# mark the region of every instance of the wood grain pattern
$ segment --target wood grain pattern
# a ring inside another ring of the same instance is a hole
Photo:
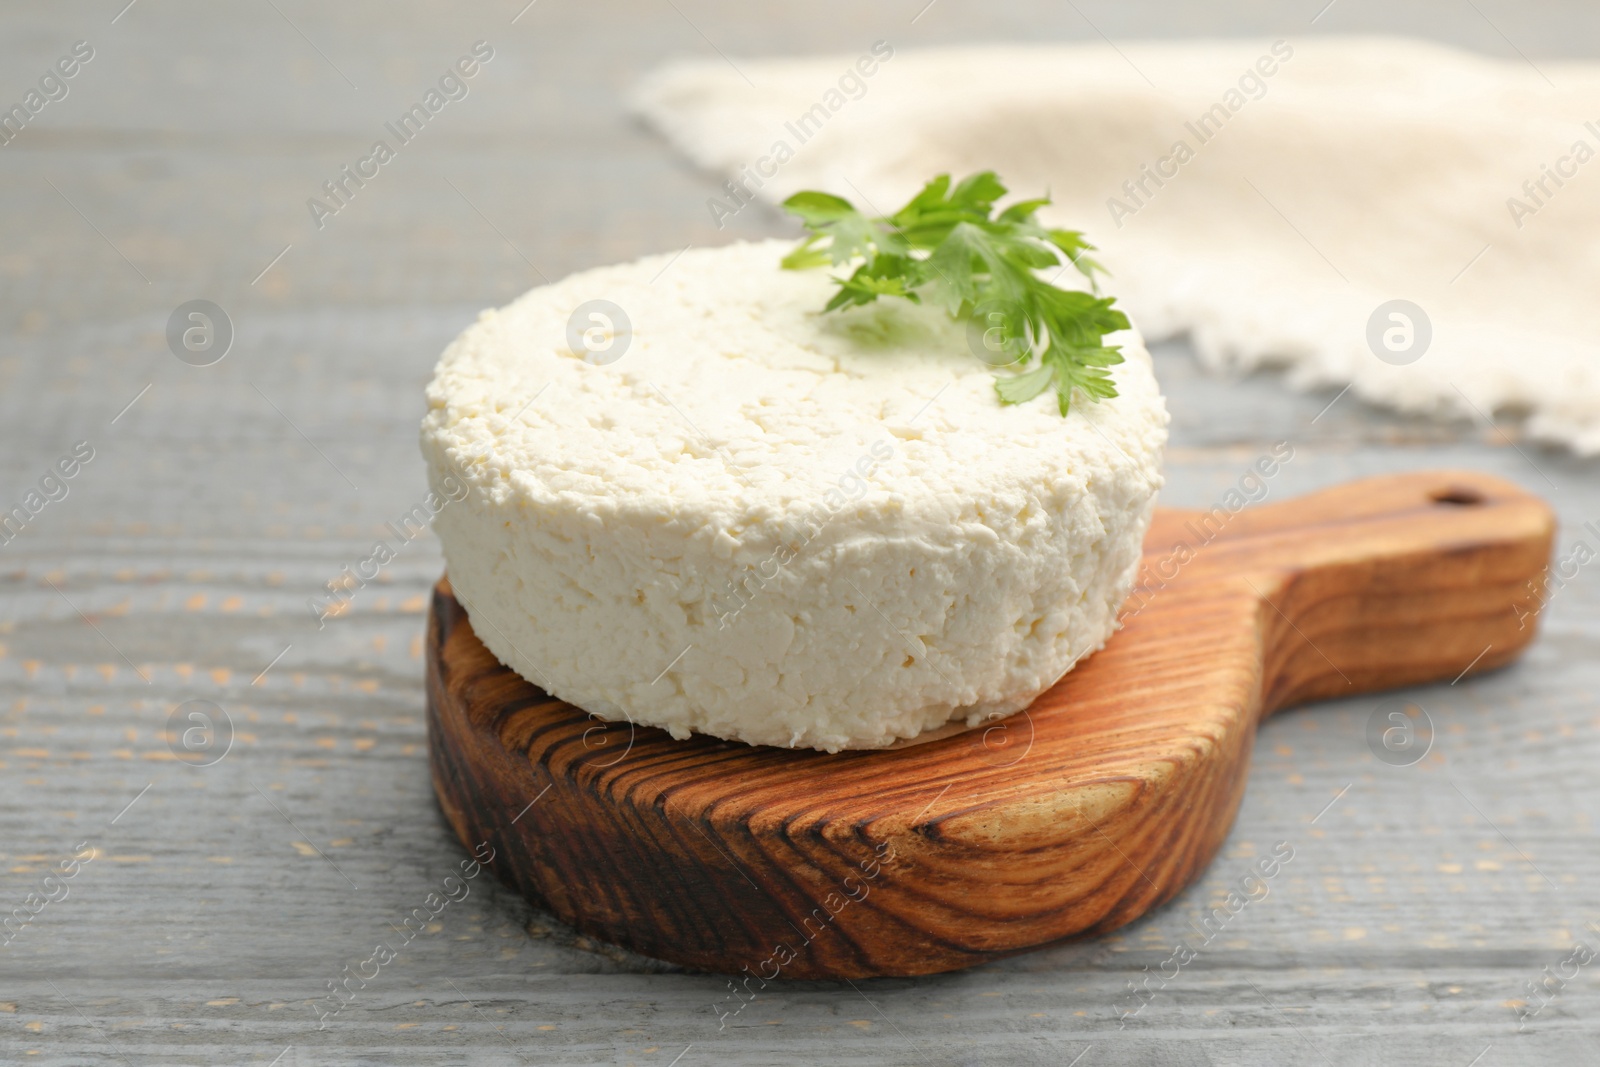
[[[547,695],[499,664],[478,640],[445,581],[436,588],[427,644],[430,752],[435,788],[446,816],[463,844],[494,843],[500,877],[581,930],[645,954],[714,971],[800,978],[918,975],[958,969],[1071,937],[1114,930],[1170,898],[1201,873],[1220,847],[1239,806],[1257,722],[1291,704],[1486,671],[1514,660],[1535,633],[1528,608],[1549,556],[1554,516],[1539,499],[1502,480],[1460,470],[1378,477],[1232,515],[1160,511],[1145,543],[1145,574],[1116,637],[1024,712],[994,726],[894,751],[825,753],[756,747],[701,737],[679,742],[659,730],[603,723]]]
[[[1600,988],[1586,970],[1521,1033],[1507,1004],[1600,920],[1600,775],[1600,576],[1590,563],[1549,602],[1540,639],[1513,669],[1406,693],[1427,707],[1439,731],[1432,756],[1411,768],[1380,765],[1361,739],[1375,696],[1274,716],[1260,728],[1236,825],[1205,875],[1173,901],[1114,933],[927,980],[771,985],[723,1030],[711,1006],[728,994],[722,977],[675,972],[583,936],[486,877],[322,1031],[311,1005],[467,856],[439,815],[426,767],[422,628],[443,560],[432,537],[415,541],[347,615],[318,630],[304,605],[426,491],[415,440],[421,393],[440,350],[484,307],[501,305],[546,276],[738,237],[784,237],[792,221],[753,205],[718,230],[704,206],[723,179],[685,164],[629,117],[624,98],[637,75],[674,56],[805,54],[853,55],[879,37],[907,50],[990,40],[1104,40],[1073,11],[1034,0],[995,5],[911,4],[736,5],[720,0],[594,0],[581,6],[515,3],[278,5],[362,89],[357,93],[269,6],[139,2],[117,4],[0,5],[0,49],[11,105],[72,42],[87,37],[100,55],[1,155],[0,480],[8,507],[79,437],[93,441],[98,458],[22,537],[0,548],[0,912],[20,906],[48,868],[86,836],[107,852],[0,954],[0,1060],[52,1067],[240,1064],[494,1067],[533,1064],[750,1067],[988,1064],[1082,1067],[1297,1063],[1380,1064],[1528,1067],[1593,1061]],[[1600,467],[1473,421],[1402,417],[1333,390],[1297,392],[1273,374],[1216,376],[1179,340],[1152,346],[1173,422],[1164,500],[1209,506],[1275,441],[1290,440],[1297,456],[1273,482],[1274,499],[1377,473],[1445,466],[1490,470],[1549,497],[1561,517],[1560,557],[1600,518]],[[319,232],[304,202],[478,36],[499,52],[470,96]],[[1282,838],[1301,852],[1271,889],[1124,1030],[1115,1012],[1250,863]],[[1078,4],[1109,39],[1278,36],[1285,13],[1256,2]],[[1524,62],[1470,7],[1337,4],[1315,28],[1416,35]],[[1535,63],[1596,53],[1600,5],[1540,0],[1500,24]],[[197,296],[221,302],[240,330],[232,353],[209,369],[178,363],[159,334],[174,305]],[[215,699],[240,730],[231,756],[206,770],[174,762],[162,731],[173,704]],[[1262,187],[1314,242],[1317,224]],[[1461,234],[1463,264],[1484,244]],[[155,679],[146,684],[106,641]]]

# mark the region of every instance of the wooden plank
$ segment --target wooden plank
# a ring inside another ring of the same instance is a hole
[[[1158,510],[1144,544],[1144,565],[1118,634],[1021,713],[973,730],[936,729],[907,746],[872,752],[784,751],[597,719],[515,674],[486,649],[447,580],[435,587],[424,653],[428,674],[430,768],[443,811],[469,852],[463,874],[485,867],[579,929],[653,957],[731,976],[751,996],[777,979],[911,977],[969,968],[1067,939],[1114,931],[1170,899],[1206,869],[1228,833],[1243,793],[1256,727],[1267,714],[1332,694],[1348,696],[1470,676],[1514,662],[1533,637],[1554,522],[1546,505],[1510,483],[1461,470],[1370,478],[1249,511]],[[1287,841],[1250,867],[1223,909],[1212,911],[1173,956],[1174,971],[1215,942],[1296,855]],[[1368,739],[1386,764],[1410,767],[1426,757],[1434,736],[1427,713],[1397,698]],[[1147,986],[1125,1012],[1142,1010]]]
[[[81,841],[97,853],[0,953],[0,1060],[36,1063],[641,1063],[768,1063],[1071,1063],[1201,1063],[1321,1062],[1422,1062],[1495,1064],[1591,1060],[1596,987],[1587,968],[1518,1034],[1513,1002],[1580,939],[1596,944],[1594,828],[1600,586],[1586,567],[1548,604],[1541,640],[1509,671],[1412,691],[1437,725],[1436,747],[1410,768],[1380,763],[1365,742],[1374,699],[1336,701],[1264,723],[1237,823],[1212,869],[1176,900],[1116,934],[939,978],[771,989],[718,1029],[725,983],[605,949],[481,879],[319,1032],[315,1003],[464,858],[432,800],[425,761],[421,645],[425,596],[442,565],[431,537],[414,541],[347,615],[319,630],[304,604],[425,492],[415,441],[421,389],[437,352],[476,312],[550,276],[640,254],[789,231],[772,213],[752,208],[719,232],[703,206],[719,183],[691,170],[624,114],[620,97],[639,73],[668,54],[851,51],[880,36],[906,47],[1008,37],[1100,39],[1075,11],[1041,3],[920,7],[825,3],[758,10],[730,3],[539,3],[511,24],[522,2],[394,8],[372,3],[241,7],[141,0],[134,6],[67,3],[0,10],[0,102],[11,103],[76,39],[92,40],[97,57],[0,157],[0,504],[12,505],[80,439],[96,456],[0,555],[0,915],[22,905]],[[1209,507],[1277,440],[1292,441],[1296,455],[1270,483],[1268,501],[1369,474],[1442,466],[1481,468],[1551,498],[1560,517],[1559,557],[1600,513],[1592,464],[1507,442],[1483,426],[1395,419],[1333,394],[1294,395],[1269,375],[1234,383],[1200,374],[1186,345],[1157,345],[1158,370],[1175,416],[1165,505]],[[1316,29],[1410,31],[1516,58],[1495,24],[1536,60],[1593,49],[1600,12],[1568,1],[1501,9],[1343,2]],[[498,52],[462,100],[321,231],[304,203],[477,38]],[[1278,841],[1294,842],[1297,860],[1218,939],[1119,1031],[1120,1004],[1239,876]],[[1233,0],[1212,5],[1079,3],[1106,36],[1307,32],[1304,18]],[[213,367],[188,367],[165,349],[169,312],[197,296],[222,304],[238,328],[233,350]],[[172,707],[194,698],[216,702],[235,726],[232,750],[210,767],[182,766],[163,735]]]

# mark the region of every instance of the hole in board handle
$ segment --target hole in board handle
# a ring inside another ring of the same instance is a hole
[[[1471,506],[1480,505],[1485,502],[1485,496],[1479,491],[1472,488],[1460,486],[1452,486],[1435,490],[1430,493],[1430,498],[1434,503],[1455,506]]]

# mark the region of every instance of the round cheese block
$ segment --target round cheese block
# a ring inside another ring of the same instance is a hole
[[[443,354],[428,392],[421,444],[441,507],[434,521],[453,585],[479,637],[499,659],[538,687],[599,717],[768,745],[827,749],[882,747],[958,719],[971,724],[1023,708],[1108,638],[1134,578],[1158,486],[1168,418],[1142,341],[1132,330],[1112,337],[1127,359],[1114,370],[1119,397],[1096,404],[1080,396],[1063,420],[1052,391],[1024,405],[1002,406],[968,327],[937,308],[896,299],[824,315],[832,272],[780,270],[788,242],[770,241],[683,252],[577,274],[482,315]]]

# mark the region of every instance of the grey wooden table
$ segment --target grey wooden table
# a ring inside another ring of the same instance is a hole
[[[1174,903],[1118,934],[924,981],[786,984],[721,1022],[726,985],[585,940],[483,877],[329,1019],[317,1005],[463,858],[436,810],[425,766],[421,650],[424,595],[442,567],[435,541],[421,537],[321,630],[304,605],[424,493],[415,430],[435,354],[478,310],[571,270],[679,247],[789,231],[774,213],[750,209],[719,233],[703,208],[718,180],[690,169],[624,113],[622,95],[643,70],[666,56],[851,51],[880,36],[904,47],[971,40],[1400,31],[1512,56],[1593,55],[1600,13],[1576,0],[1388,3],[1320,0],[1191,4],[826,2],[767,9],[713,0],[505,0],[474,4],[92,2],[0,7],[0,107],[18,103],[81,40],[94,51],[0,150],[0,506],[40,505],[0,553],[0,907],[0,1061],[9,1064],[1009,1064],[1598,1063],[1596,966],[1563,965],[1579,943],[1600,948],[1596,855],[1600,580],[1584,571],[1543,612],[1544,636],[1518,668],[1410,693],[1436,727],[1431,751],[1409,767],[1380,762],[1366,738],[1377,697],[1285,713],[1263,727],[1239,824],[1209,875]],[[1157,350],[1174,417],[1167,503],[1211,504],[1272,441],[1295,444],[1275,498],[1364,474],[1451,464],[1490,470],[1550,496],[1570,544],[1600,511],[1600,469],[1486,426],[1406,421],[1330,395],[1296,395],[1270,376],[1228,382],[1202,375],[1182,342]],[[480,39],[494,56],[415,140],[318,228],[305,204]],[[1257,900],[1130,1018],[1130,982],[1144,982],[1256,858],[1284,840],[1295,857]],[[196,298],[216,302],[234,325],[227,357],[205,367],[174,359],[165,334],[174,308]],[[1551,1000],[1519,1030],[1518,1007],[1547,972]],[[94,455],[59,482],[49,475],[77,447]]]

